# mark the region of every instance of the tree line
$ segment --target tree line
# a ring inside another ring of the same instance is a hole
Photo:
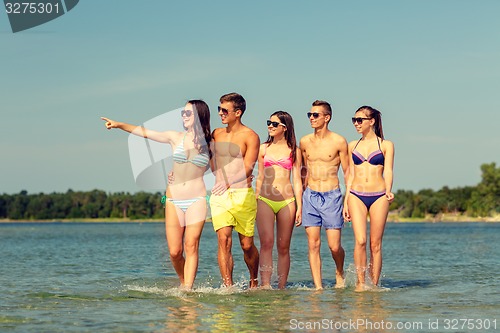
[[[23,220],[90,219],[94,218],[161,219],[164,215],[163,205],[160,200],[162,195],[160,192],[155,193],[141,192],[133,194],[121,192],[117,193],[107,193],[101,190],[96,190],[84,192],[69,190],[65,193],[29,194],[24,190],[19,193],[11,195],[5,194],[0,195],[0,219]],[[454,213],[467,215],[473,217],[481,217],[492,216],[500,213],[500,167],[496,167],[495,163],[481,165],[482,178],[479,185],[454,188],[444,187],[439,190],[423,189],[415,193],[407,190],[398,190],[395,194],[395,199],[390,207],[390,211],[396,211],[400,217],[423,218],[427,216],[434,216],[444,213]]]

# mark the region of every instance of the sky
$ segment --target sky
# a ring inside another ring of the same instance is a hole
[[[27,193],[102,190],[109,192],[136,192],[143,189],[134,180],[128,148],[128,134],[119,130],[106,131],[101,116],[138,125],[182,107],[188,99],[203,99],[211,106],[211,129],[222,126],[216,112],[220,95],[236,91],[245,97],[248,107],[241,121],[257,132],[263,141],[267,136],[266,121],[274,111],[285,110],[293,116],[298,138],[312,132],[306,115],[315,99],[329,100],[334,110],[330,128],[350,141],[360,139],[350,120],[358,106],[370,105],[381,111],[385,137],[395,144],[394,191],[474,186],[481,180],[480,164],[495,162],[499,166],[500,122],[500,1],[423,0],[417,1],[237,1],[85,0],[63,16],[32,29],[13,34],[6,12],[0,13],[0,193],[14,194],[26,189]],[[171,124],[165,122],[163,130],[169,130]]]

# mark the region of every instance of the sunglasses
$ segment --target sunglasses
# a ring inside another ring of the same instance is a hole
[[[358,123],[356,124],[362,124],[363,120],[369,120],[373,118],[354,117],[352,117],[352,123],[354,124]]]
[[[190,117],[193,113],[193,111],[189,110],[182,110],[181,113],[181,117]]]
[[[230,111],[231,113],[231,111],[226,109],[219,106],[218,108],[218,112],[223,112],[221,113],[225,116],[227,116]],[[234,111],[235,113],[237,109],[235,109]]]
[[[309,112],[308,111],[307,116],[309,119],[312,115],[314,119],[317,119],[321,113],[313,112],[314,113]]]
[[[284,126],[285,128],[286,126],[286,125],[282,123],[277,122],[269,120],[267,120],[267,125],[268,127],[272,125],[272,127],[276,128],[280,125]]]

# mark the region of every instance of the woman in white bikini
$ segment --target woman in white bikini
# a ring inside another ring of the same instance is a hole
[[[171,131],[159,132],[102,117],[107,129],[117,128],[151,140],[172,145],[173,152],[173,171],[176,175],[175,180],[169,183],[164,199],[165,203],[165,215],[166,237],[172,264],[179,278],[181,287],[187,289],[192,289],[198,266],[198,254],[200,237],[203,229],[207,211],[207,195],[203,176],[208,167],[212,154],[209,148],[211,139],[210,120],[210,113],[208,105],[202,100],[189,100],[181,112],[182,121],[185,131],[181,132]]]
[[[277,238],[276,238],[278,257],[277,271],[278,275],[278,288],[283,289],[286,285],[290,267],[290,243],[294,225],[299,226],[301,222],[302,192],[302,185],[300,172],[301,164],[301,155],[300,150],[297,146],[292,117],[287,112],[278,111],[273,113],[267,123],[269,135],[267,141],[260,146],[258,161],[258,174],[256,184],[257,210],[257,226],[260,242],[260,263],[261,284],[262,288],[271,288],[271,279],[273,267],[272,253],[274,244],[274,222],[276,221]]]

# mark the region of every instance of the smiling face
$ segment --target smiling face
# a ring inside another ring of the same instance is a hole
[[[364,133],[368,133],[371,129],[373,125],[374,121],[374,120],[367,115],[364,111],[360,111],[356,112],[354,117],[353,124],[357,132],[362,134]]]
[[[237,118],[237,112],[240,112],[240,110],[235,109],[233,103],[231,102],[221,102],[218,108],[218,114],[221,119],[222,124],[226,124],[233,123]]]
[[[279,137],[283,136],[286,130],[286,126],[282,123],[278,116],[274,115],[268,120],[271,122],[267,127],[268,127],[268,132],[270,137]],[[274,127],[275,124],[277,124],[277,127]]]
[[[312,107],[309,113],[310,114],[309,119],[312,128],[320,128],[324,126],[329,121],[330,117],[330,115],[326,114],[323,106],[312,106]]]
[[[194,113],[195,111],[193,105],[189,103],[187,103],[184,108],[185,109],[181,111],[182,122],[183,120],[183,126],[187,129],[192,128],[194,124],[194,118],[195,120]]]

